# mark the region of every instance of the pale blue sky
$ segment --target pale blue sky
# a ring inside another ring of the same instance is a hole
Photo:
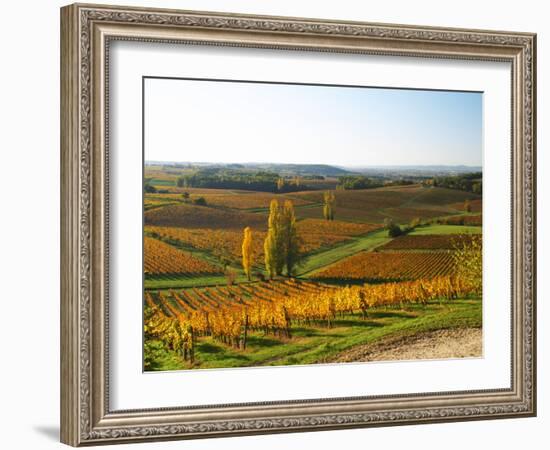
[[[482,165],[482,93],[348,87],[337,87],[162,79],[145,79],[145,160],[152,161],[225,162],[233,163],[256,162],[332,164],[342,166],[418,165]]]

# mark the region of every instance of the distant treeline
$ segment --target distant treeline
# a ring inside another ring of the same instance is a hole
[[[252,172],[246,172],[221,169],[208,168],[199,170],[193,173],[180,176],[177,180],[177,186],[182,187],[248,190],[270,192],[292,192],[305,189],[298,182],[281,178],[278,173],[264,171]]]
[[[469,192],[480,195],[482,194],[482,172],[476,172],[474,173],[470,173],[453,176],[435,177],[423,182],[424,185],[432,185],[437,187],[441,187],[460,190]]]
[[[414,181],[405,179],[387,180],[380,178],[376,178],[357,175],[358,176],[344,176],[338,177],[337,189],[350,190],[363,189],[376,188],[386,186],[392,186],[409,185],[414,184]]]

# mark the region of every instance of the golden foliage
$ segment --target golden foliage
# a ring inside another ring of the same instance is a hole
[[[480,238],[472,235],[467,240],[457,241],[455,244],[455,250],[453,254],[453,261],[455,266],[454,270],[459,276],[472,286],[474,290],[478,295],[482,295],[482,271],[483,267],[482,254],[482,242]]]
[[[458,276],[442,276],[430,279],[370,285],[338,287],[291,279],[233,286],[183,290],[178,292],[170,291],[170,295],[147,293],[147,302],[171,323],[176,320],[182,324],[177,329],[166,325],[157,325],[147,322],[148,330],[164,340],[163,333],[167,333],[167,339],[171,346],[178,346],[178,340],[172,334],[178,330],[193,330],[194,337],[211,336],[223,343],[237,347],[243,347],[243,339],[247,331],[261,331],[287,338],[291,337],[290,325],[315,321],[324,321],[329,327],[337,313],[351,313],[360,312],[365,316],[370,308],[402,306],[408,303],[424,304],[434,300],[449,300],[467,295],[473,292],[472,286]]]
[[[326,191],[323,195],[324,204],[323,207],[323,215],[325,219],[330,221],[334,220],[335,195],[333,191]]]
[[[468,241],[472,239],[472,235],[460,234],[436,234],[432,235],[404,235],[396,238],[379,248],[379,250],[405,250],[409,249],[422,250],[451,250],[455,249],[457,243],[460,243]],[[481,235],[479,235],[473,239],[481,239]]]
[[[409,280],[425,278],[429,279],[438,276],[454,274],[455,265],[451,252],[362,252],[333,264],[315,275],[320,279],[354,279],[377,280]]]
[[[221,272],[219,268],[188,253],[177,249],[161,241],[148,237],[144,237],[144,270],[146,274],[212,274]]]
[[[251,271],[253,259],[252,254],[252,231],[250,227],[245,227],[244,232],[242,247],[242,261],[243,269],[249,281],[250,281],[251,277]]]

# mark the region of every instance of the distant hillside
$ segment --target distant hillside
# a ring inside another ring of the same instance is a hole
[[[263,164],[259,163],[257,164],[244,164],[244,166],[257,168],[263,170],[277,172],[283,175],[287,174],[302,175],[316,175],[334,177],[352,174],[357,172],[350,171],[335,166],[322,164],[283,164],[269,163]]]
[[[440,176],[464,174],[467,173],[482,172],[482,167],[478,166],[452,165],[397,165],[393,166],[369,166],[346,168],[365,175],[384,176],[394,176],[399,175],[412,177],[433,176]]]
[[[335,166],[323,164],[296,164],[262,163],[217,163],[195,162],[192,163],[184,162],[145,161],[145,166],[149,165],[172,166],[176,168],[188,168],[192,167],[207,168],[212,168],[253,171],[264,171],[277,173],[283,176],[292,176],[296,175],[305,176],[309,175],[314,176],[336,177],[345,175],[356,174],[358,171],[351,171]]]
[[[419,184],[414,185],[387,187],[373,189],[351,190],[336,191],[335,219],[353,222],[376,223],[383,223],[385,219],[390,218],[402,225],[416,218],[427,220],[433,218],[459,214],[464,212],[464,201],[479,202],[481,197],[472,193],[459,190],[436,187],[424,187]],[[298,219],[323,217],[323,191],[318,191],[292,193],[292,196],[319,206],[312,206],[297,208],[296,212]],[[478,204],[474,203],[475,207],[479,209]]]

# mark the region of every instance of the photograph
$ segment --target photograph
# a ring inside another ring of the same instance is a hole
[[[446,359],[483,357],[482,290],[483,92],[240,80],[142,77],[143,224],[143,371],[160,371]]]

